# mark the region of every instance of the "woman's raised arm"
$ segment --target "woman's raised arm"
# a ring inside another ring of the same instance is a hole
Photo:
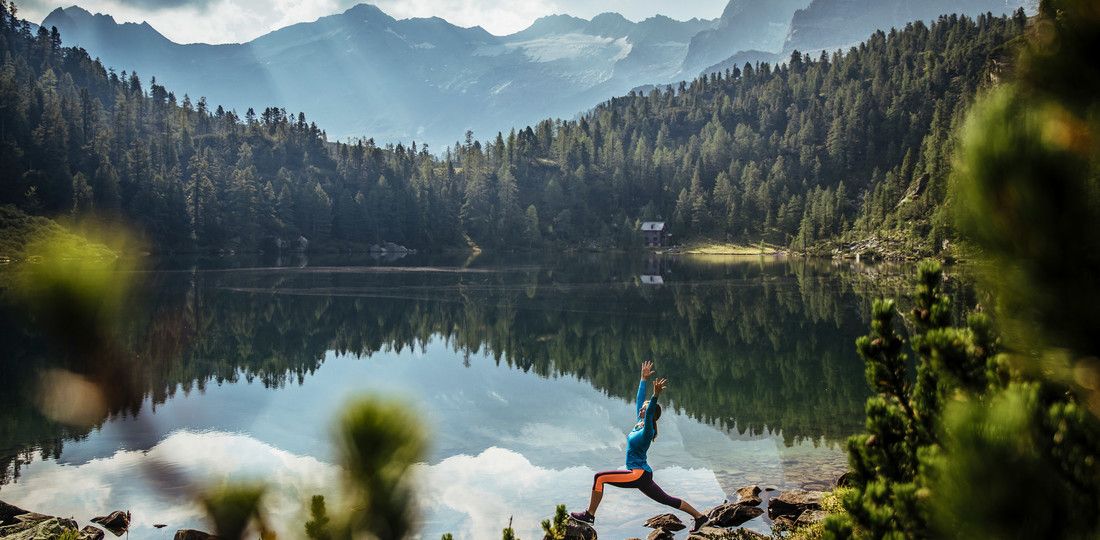
[[[646,382],[654,373],[653,362],[648,360],[643,362],[641,369],[641,378],[636,398],[636,413],[640,412],[643,405],[646,399]]]

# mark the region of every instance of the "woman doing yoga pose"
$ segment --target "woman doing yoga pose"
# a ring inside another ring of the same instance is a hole
[[[654,374],[653,363],[647,360],[642,366],[640,382],[636,400],[636,408],[639,421],[627,436],[626,470],[607,471],[595,473],[589,507],[585,512],[574,512],[570,514],[574,519],[588,523],[594,523],[596,510],[601,502],[605,485],[627,488],[636,488],[655,501],[689,513],[694,519],[693,533],[706,524],[707,518],[685,501],[668,495],[654,482],[652,469],[647,462],[646,455],[652,441],[657,435],[657,422],[661,415],[661,407],[656,400],[667,385],[667,379],[655,379],[652,399],[645,401],[647,380]]]

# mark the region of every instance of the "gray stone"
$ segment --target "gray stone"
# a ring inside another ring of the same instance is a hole
[[[762,499],[759,496],[762,490],[758,485],[753,484],[748,486],[743,487],[736,490],[738,497],[737,503],[747,506],[758,506],[762,503]]]
[[[761,489],[758,485],[752,484],[754,485],[745,486],[738,489],[736,491],[740,501],[749,498],[755,498],[761,493]]]
[[[670,513],[666,513],[649,518],[644,522],[644,526],[647,527],[657,529],[662,529],[673,532],[685,529],[686,525],[676,516]]]
[[[788,516],[779,516],[773,520],[772,525],[773,530],[781,532],[788,531],[793,531],[796,527],[795,520]]]
[[[824,521],[829,514],[823,510],[817,510],[811,509],[803,512],[799,515],[795,522],[796,527],[802,527],[812,525]]]
[[[106,516],[101,516],[92,518],[92,523],[97,523],[101,525],[116,536],[120,536],[127,531],[129,526],[131,517],[129,512],[115,511]]]
[[[768,510],[768,514],[773,520],[777,517],[782,516],[788,516],[796,518],[807,510],[821,510],[821,501],[824,493],[818,491],[790,490],[782,493],[769,501]]]
[[[750,530],[742,528],[726,528],[706,526],[698,531],[689,535],[687,540],[768,540],[768,537]]]
[[[53,540],[68,531],[78,531],[78,525],[74,520],[29,513],[18,516],[19,521],[13,524],[0,527],[0,540]]]
[[[665,529],[654,529],[646,538],[646,540],[672,540],[676,537],[673,532]]]
[[[597,534],[594,528],[589,524],[569,518],[566,524],[565,540],[597,540]]]
[[[80,532],[79,540],[103,540],[105,536],[104,531],[91,525],[86,525]]]
[[[719,527],[736,527],[763,514],[765,512],[760,508],[740,503],[725,503],[710,510],[707,514],[710,524]]]
[[[29,511],[20,508],[6,503],[0,500],[0,525],[10,525],[18,522],[17,517],[29,513]]]

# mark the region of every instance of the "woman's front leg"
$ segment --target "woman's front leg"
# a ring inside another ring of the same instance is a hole
[[[590,499],[590,503],[588,509],[589,515],[594,516],[602,499],[603,494],[602,490],[598,491],[594,489],[591,493]]]

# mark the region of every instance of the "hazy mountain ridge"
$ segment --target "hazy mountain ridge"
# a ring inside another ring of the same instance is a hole
[[[795,11],[781,49],[775,50],[741,50],[719,62],[703,69],[701,73],[713,73],[760,62],[785,62],[795,50],[816,56],[823,51],[845,50],[866,40],[868,36],[879,30],[888,32],[891,28],[902,29],[908,24],[917,21],[932,22],[941,16],[954,14],[975,17],[989,12],[995,15],[1009,14],[1022,7],[1029,14],[1034,14],[1038,7],[1034,0],[925,0],[918,2],[907,0],[813,0],[805,8]]]
[[[681,75],[685,78],[694,77],[706,67],[742,51],[756,50],[774,52],[781,50],[791,24],[793,13],[809,4],[809,0],[772,0],[764,1],[742,0],[730,0],[715,28],[701,32],[692,38],[688,52],[682,63]]]
[[[342,13],[282,28],[243,44],[210,45],[173,43],[147,24],[118,23],[108,15],[94,15],[78,7],[54,10],[42,24],[58,27],[68,45],[80,45],[115,69],[132,71],[178,90],[236,110],[273,105],[308,112],[336,138],[364,135],[383,140],[426,141],[437,147],[454,141],[468,128],[483,136],[550,116],[572,116],[607,98],[628,92],[639,81],[668,81],[676,72],[692,36],[716,23],[704,20],[677,21],[660,15],[636,23],[608,12],[588,20],[561,15],[541,18],[524,31],[497,37],[478,27],[462,28],[439,18],[395,19],[373,5],[359,4]]]
[[[925,0],[918,2],[910,0],[814,0],[806,8],[796,11],[792,19],[791,28],[781,52],[800,51],[817,51],[850,46],[861,42],[874,31],[905,27],[906,23],[921,20],[929,22],[942,15],[959,14],[973,17],[988,12],[995,15],[1009,14],[1022,6],[1034,13],[1034,2],[1030,0]]]

